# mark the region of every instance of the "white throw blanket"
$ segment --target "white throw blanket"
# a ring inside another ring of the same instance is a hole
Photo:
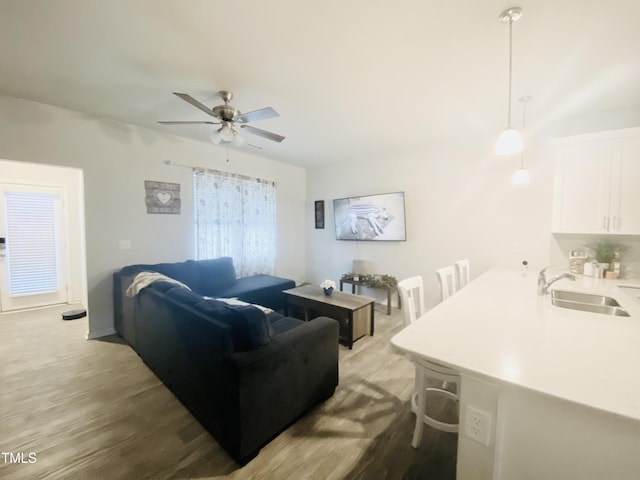
[[[203,298],[207,299],[221,301],[230,305],[242,306],[246,306],[248,305],[253,306],[261,310],[266,314],[273,312],[273,310],[267,307],[261,306],[263,305],[253,304],[242,301],[237,298],[232,298],[210,297],[206,296]]]
[[[143,289],[157,281],[163,281],[175,284],[184,288],[191,290],[188,286],[183,283],[157,272],[141,272],[136,275],[126,292],[126,296],[132,297],[138,294]]]

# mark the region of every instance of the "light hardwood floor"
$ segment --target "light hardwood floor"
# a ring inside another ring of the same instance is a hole
[[[0,315],[0,451],[0,479],[183,479],[188,478],[207,479],[454,479],[457,435],[435,431],[426,426],[422,446],[416,450],[410,446],[414,420],[408,405],[414,382],[412,365],[391,347],[389,340],[401,327],[401,312],[394,308],[391,316],[385,315],[385,306],[376,307],[376,334],[358,340],[351,351],[340,345],[340,382],[335,395],[300,419],[261,450],[260,454],[243,468],[239,468],[143,363],[134,351],[116,336],[90,341],[85,340],[87,319],[62,321],[61,312],[74,308],[69,306]],[[449,406],[437,404],[430,406],[446,419],[456,415]],[[24,454],[24,463],[12,463],[8,454]],[[35,463],[29,463],[29,453],[35,454]]]

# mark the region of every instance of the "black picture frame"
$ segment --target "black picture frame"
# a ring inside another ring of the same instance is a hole
[[[325,229],[325,219],[324,200],[319,200],[314,202],[315,224],[315,229]]]

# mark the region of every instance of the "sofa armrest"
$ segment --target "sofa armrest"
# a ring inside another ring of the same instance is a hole
[[[273,337],[270,344],[259,349],[243,352],[230,353],[227,357],[228,365],[234,369],[240,370],[252,367],[261,370],[265,368],[277,368],[280,361],[291,356],[283,357],[283,355],[290,354],[296,356],[318,352],[328,350],[335,350],[335,358],[337,362],[338,346],[339,323],[335,320],[327,317],[321,316]],[[335,345],[332,343],[335,338]]]
[[[242,421],[242,431],[239,436],[243,456],[262,445],[276,432],[280,432],[311,408],[332,395],[338,384],[338,322],[327,317],[318,317],[273,338],[272,343],[255,351],[231,354],[227,358],[227,366],[235,372],[234,396],[238,403],[238,414]]]

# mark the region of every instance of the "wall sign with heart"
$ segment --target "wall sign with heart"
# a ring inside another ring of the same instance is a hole
[[[181,201],[180,196],[180,184],[176,183],[152,181],[147,180],[145,183],[146,196],[145,201],[147,208],[147,213],[156,214],[180,214]]]
[[[157,191],[155,194],[157,200],[163,205],[168,205],[173,199],[173,194],[169,191]]]

